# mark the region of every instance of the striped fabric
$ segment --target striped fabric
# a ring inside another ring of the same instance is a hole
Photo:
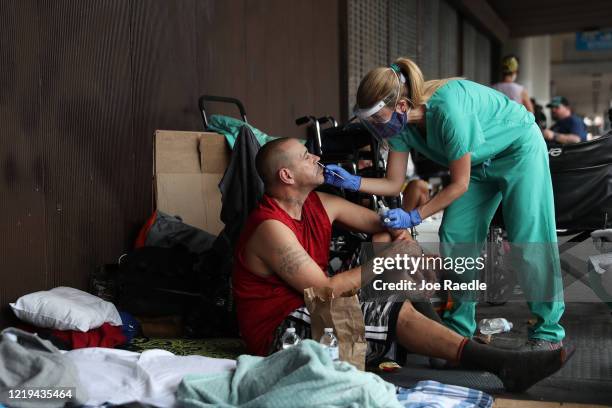
[[[397,387],[397,397],[400,403],[406,408],[491,408],[493,405],[493,398],[484,392],[469,388],[458,386],[445,384],[435,381],[420,381],[412,388]]]

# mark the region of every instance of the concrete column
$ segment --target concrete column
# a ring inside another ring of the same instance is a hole
[[[549,102],[551,95],[551,60],[550,35],[545,36],[529,37],[517,39],[513,39],[503,45],[503,51],[502,55],[513,54],[517,56],[520,62],[517,82],[525,86],[530,96],[536,99],[538,103],[544,105]]]

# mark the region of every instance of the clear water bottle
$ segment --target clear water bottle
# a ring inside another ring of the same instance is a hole
[[[479,329],[481,333],[485,335],[489,335],[501,333],[510,331],[514,325],[510,322],[509,322],[504,318],[495,318],[493,319],[482,319],[479,323]]]
[[[296,331],[294,327],[289,327],[291,328],[287,328],[282,338],[282,348],[283,350],[299,344],[301,340],[299,336],[296,333]]]
[[[379,207],[378,212],[378,214],[383,221],[384,222],[389,222],[389,218],[386,217],[387,213],[389,210],[389,208],[385,206],[383,201],[379,199],[378,203]]]
[[[333,328],[325,328],[324,333],[320,340],[320,344],[324,346],[327,350],[330,356],[333,361],[339,361],[339,350],[338,341],[333,332]]]

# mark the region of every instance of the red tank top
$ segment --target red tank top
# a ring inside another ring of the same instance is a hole
[[[301,220],[295,220],[279,206],[277,202],[268,195],[264,195],[259,205],[250,215],[240,237],[236,248],[232,280],[239,327],[241,335],[246,344],[249,353],[263,356],[267,355],[273,339],[274,331],[291,312],[304,305],[303,294],[295,290],[276,275],[264,277],[252,273],[246,264],[244,256],[244,248],[258,226],[265,220],[278,220],[292,230],[306,251],[327,275],[331,226],[328,215],[316,192],[311,192],[304,203]]]

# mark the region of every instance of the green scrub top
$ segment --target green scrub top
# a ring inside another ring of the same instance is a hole
[[[427,134],[424,138],[415,125],[408,125],[405,130],[388,139],[391,150],[405,152],[413,148],[432,160],[444,166],[471,152],[471,164],[476,165],[496,157],[534,125],[535,121],[533,114],[526,110],[524,106],[511,100],[498,91],[471,81],[459,79],[451,80],[436,91],[426,104],[426,124]]]

